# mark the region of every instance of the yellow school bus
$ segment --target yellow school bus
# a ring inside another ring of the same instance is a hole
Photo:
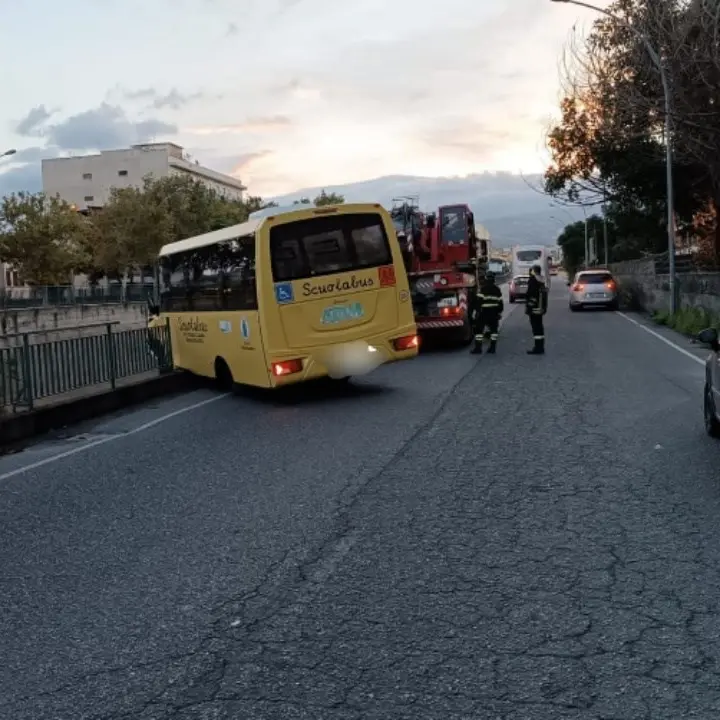
[[[254,214],[247,222],[163,246],[159,256],[160,316],[152,322],[169,322],[174,366],[198,375],[217,379],[220,386],[227,389],[238,383],[264,388],[273,388],[323,377],[346,380],[383,364],[416,357],[419,347],[407,277],[391,217],[379,204],[345,204],[336,206],[272,208]]]

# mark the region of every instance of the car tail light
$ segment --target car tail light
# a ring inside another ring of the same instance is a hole
[[[610,290],[615,290],[616,288],[616,286],[615,282],[611,281],[609,281],[606,283],[606,287]]]
[[[583,290],[584,290],[584,285],[580,284],[581,283],[577,283],[573,286],[572,290],[575,292],[579,292]]]
[[[393,342],[394,349],[397,351],[404,351],[419,348],[420,340],[418,335],[410,335],[399,338],[396,338]]]
[[[303,368],[302,360],[298,359],[293,359],[293,360],[277,362],[272,363],[272,372],[276,377],[285,376],[301,372]]]

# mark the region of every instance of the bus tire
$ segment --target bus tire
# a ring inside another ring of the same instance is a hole
[[[215,361],[215,378],[218,390],[222,392],[231,392],[234,388],[234,380],[229,367],[224,359],[218,356]]]

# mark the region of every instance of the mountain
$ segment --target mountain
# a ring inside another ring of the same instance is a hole
[[[294,193],[273,199],[281,205],[289,204],[302,197],[315,197],[323,189],[343,195],[348,202],[378,202],[389,208],[394,197],[417,196],[422,209],[429,211],[446,204],[467,203],[475,214],[476,220],[489,230],[493,244],[498,248],[513,245],[543,244],[552,245],[566,224],[583,219],[582,209],[573,207],[563,208],[551,207],[551,199],[542,192],[542,175],[523,176],[506,173],[484,173],[462,177],[385,176],[355,183],[303,189]]]

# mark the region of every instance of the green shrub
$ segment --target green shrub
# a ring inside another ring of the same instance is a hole
[[[656,311],[653,315],[653,319],[657,324],[667,326],[685,335],[693,337],[702,330],[709,327],[714,327],[720,330],[720,316],[703,308],[691,307],[686,307],[678,310],[673,316],[667,311]]]

